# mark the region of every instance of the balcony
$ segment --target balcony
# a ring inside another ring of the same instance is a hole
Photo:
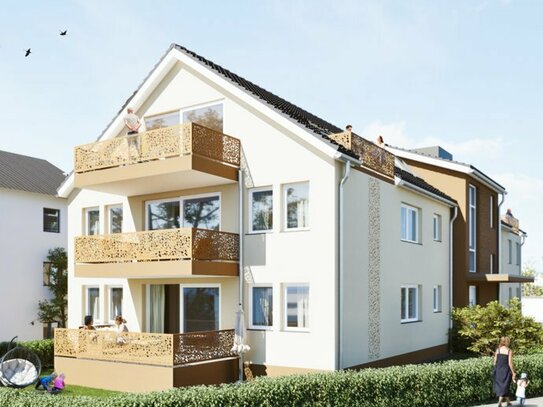
[[[501,219],[502,223],[503,223],[509,226],[515,233],[519,233],[520,229],[519,224],[519,220],[515,217],[512,215],[504,214]]]
[[[238,276],[239,234],[203,229],[187,228],[161,230],[103,235],[81,236],[75,238],[75,277],[155,278],[169,278],[195,275],[218,276]]]
[[[216,384],[237,380],[237,357],[231,350],[234,340],[234,329],[176,334],[167,334],[128,332],[120,333],[102,330],[62,329],[55,329],[54,346],[55,370],[64,372],[70,379],[70,383],[93,387],[124,391],[142,391],[161,390],[173,387],[196,384]]]
[[[237,173],[240,162],[240,140],[194,123],[185,123],[180,125],[151,130],[131,136],[120,137],[75,147],[75,187],[130,196],[152,193],[226,184],[237,181]]]
[[[393,154],[371,142],[350,132],[344,132],[330,135],[328,137],[347,149],[351,150],[359,157],[362,162],[361,166],[386,177],[393,179],[394,177],[394,172],[395,158]]]

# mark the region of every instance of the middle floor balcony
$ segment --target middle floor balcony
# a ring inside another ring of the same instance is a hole
[[[75,277],[146,278],[169,278],[195,275],[208,276],[239,276],[239,234],[205,229],[189,228],[170,229],[103,235],[80,236],[75,238]]]

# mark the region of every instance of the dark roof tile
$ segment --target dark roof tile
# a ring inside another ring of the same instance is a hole
[[[458,202],[453,198],[431,185],[429,184],[423,179],[414,175],[409,172],[402,169],[398,167],[395,167],[395,176],[399,177],[399,178],[431,193],[454,203]]]

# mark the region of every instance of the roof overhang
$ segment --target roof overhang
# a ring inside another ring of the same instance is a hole
[[[200,62],[179,50],[172,44],[166,53],[136,91],[130,101],[130,105],[136,112],[140,108],[158,85],[174,66],[178,62],[219,86],[234,97],[282,126],[286,130],[295,135],[330,158],[335,160],[340,159],[337,155],[338,146],[327,142],[288,116],[276,110],[242,88],[210,69]],[[116,136],[124,128],[123,110],[120,110],[97,140],[106,140]],[[74,177],[72,173],[58,189],[58,196],[68,197],[74,189]]]
[[[505,188],[479,170],[475,167],[470,165],[433,157],[389,146],[386,148],[397,156],[402,158],[419,162],[458,172],[466,174],[490,188],[496,192],[505,194],[507,193]]]
[[[406,181],[399,177],[395,176],[394,180],[396,185],[407,189],[411,191],[424,196],[433,200],[437,201],[442,204],[444,204],[452,208],[458,206],[455,202],[448,200],[431,192],[417,186]]]
[[[481,274],[475,273],[467,277],[467,281],[479,282],[498,283],[534,283],[534,277],[530,277],[518,275],[506,274]]]

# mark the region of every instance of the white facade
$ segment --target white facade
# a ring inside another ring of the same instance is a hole
[[[522,314],[525,316],[532,317],[537,322],[543,325],[543,297],[522,297]]]
[[[245,357],[256,364],[287,368],[333,370],[338,367],[338,185],[344,168],[334,157],[335,149],[223,79],[172,51],[181,62],[172,62],[172,58],[166,57],[149,81],[157,79],[153,89],[146,82],[131,102],[140,118],[173,111],[183,112],[190,108],[222,104],[224,133],[240,139],[244,158],[244,231],[239,230],[239,203],[236,183],[197,190],[172,191],[144,196],[126,197],[84,190],[71,192],[69,203],[69,328],[79,327],[88,311],[88,288],[97,287],[100,294],[98,323],[110,322],[109,292],[111,287],[123,287],[122,312],[131,331],[146,330],[149,309],[148,284],[206,284],[220,287],[220,329],[232,328],[239,295],[237,278],[190,277],[166,280],[74,278],[73,239],[85,232],[85,208],[99,208],[101,233],[107,230],[107,207],[119,204],[123,206],[123,232],[144,230],[145,203],[156,199],[212,193],[221,193],[221,230],[244,234],[244,300],[251,351]],[[447,340],[449,305],[449,230],[450,206],[428,197],[353,170],[346,186],[345,221],[346,260],[344,314],[344,356],[340,366],[346,367],[445,344]],[[252,192],[261,188],[272,190],[273,226],[268,231],[252,232],[249,205]],[[421,209],[421,244],[404,243],[400,238],[400,210],[403,202]],[[400,312],[401,284],[415,284],[420,296],[419,322],[402,324]],[[308,193],[304,208],[297,208],[306,223],[295,229],[286,226],[286,190],[292,186]],[[260,292],[259,287],[272,292],[272,321],[263,326],[253,319],[253,301]],[[378,253],[371,249],[367,238],[375,232],[369,230],[368,200],[380,212]],[[379,257],[378,285],[368,282],[368,261]],[[432,214],[439,214],[441,221],[441,240],[434,242],[432,236]],[[106,132],[105,139],[126,133],[118,117]],[[368,304],[368,289],[379,289],[379,304]],[[433,287],[440,291],[439,311],[432,310]],[[372,201],[369,183],[376,183],[381,195]],[[378,354],[368,354],[369,340],[378,342]],[[379,333],[368,337],[368,318]]]
[[[43,281],[43,266],[49,250],[59,247],[66,248],[67,224],[66,200],[43,194],[7,189],[0,189],[0,216],[2,227],[0,235],[0,256],[1,260],[0,273],[0,304],[2,308],[0,315],[0,341],[10,340],[13,336],[18,336],[18,340],[30,340],[43,338],[43,326],[37,319],[38,301],[49,298],[49,292]],[[43,208],[60,209],[60,233],[44,232]]]
[[[512,228],[505,224],[501,223],[501,256],[502,272],[511,275],[520,276],[522,273],[522,256],[521,256],[523,240],[519,232],[515,232]],[[513,298],[521,299],[521,283],[501,283],[499,290],[499,300],[502,305],[508,305],[510,300]]]

